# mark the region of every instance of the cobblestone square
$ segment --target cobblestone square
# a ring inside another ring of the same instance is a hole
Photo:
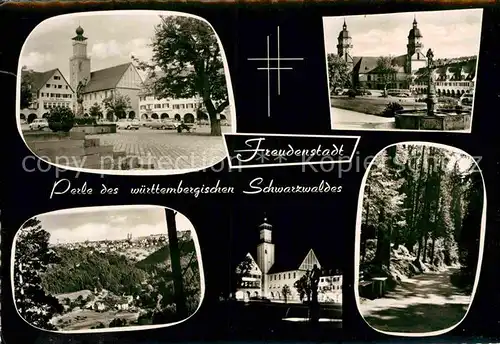
[[[114,151],[124,151],[127,156],[136,157],[140,160],[140,164],[144,166],[143,169],[152,168],[156,170],[174,170],[203,168],[211,166],[221,161],[226,155],[226,151],[222,136],[210,136],[210,126],[199,127],[197,131],[192,133],[183,132],[179,133],[174,130],[157,130],[146,128],[141,128],[138,130],[120,130],[114,134],[87,135],[87,138],[99,138],[101,145],[112,145]],[[229,132],[231,127],[222,127],[222,132]]]

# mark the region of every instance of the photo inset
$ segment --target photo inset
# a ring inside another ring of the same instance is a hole
[[[482,23],[482,9],[459,10],[338,17],[323,17],[332,129],[373,130],[406,130],[449,131],[470,133],[471,129]]]
[[[198,240],[193,226],[185,216],[171,209],[155,206],[114,206],[70,209],[42,214],[26,221],[16,235],[13,247],[12,278],[15,305],[20,316],[28,323],[38,329],[68,333],[81,332],[101,332],[151,328],[172,325],[186,320],[196,312],[201,303],[204,292],[204,280]]]
[[[388,334],[421,336],[444,333],[455,327],[464,319],[473,300],[481,268],[486,214],[486,196],[482,174],[473,157],[460,150],[448,146],[426,143],[413,143],[409,142],[389,146],[378,154],[365,174],[358,213],[356,253],[357,257],[356,295],[359,310],[363,318],[373,328]]]
[[[228,296],[221,300],[230,310],[231,330],[240,333],[270,331],[275,334],[287,334],[309,329],[317,325],[326,330],[342,329],[343,262],[337,257],[342,256],[341,249],[336,249],[340,240],[334,243],[320,226],[316,226],[311,218],[320,219],[321,211],[288,204],[282,207],[278,206],[260,207],[250,210],[246,207],[242,214],[234,214],[233,223],[239,234],[235,239],[230,291]],[[307,226],[309,233],[304,237],[303,226]]]
[[[19,130],[31,152],[46,162],[72,169],[120,174],[167,174],[193,171],[209,167],[223,160],[226,156],[222,133],[232,131],[235,117],[231,84],[223,48],[217,35],[208,22],[200,18],[180,13],[149,11],[107,11],[79,13],[54,17],[42,22],[31,33],[24,44],[19,61],[18,96],[18,116]]]

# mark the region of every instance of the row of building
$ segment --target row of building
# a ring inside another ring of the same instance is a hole
[[[354,87],[364,89],[384,89],[386,79],[389,78],[388,89],[410,89],[418,93],[425,93],[427,89],[428,70],[426,53],[424,52],[423,37],[415,17],[408,35],[408,39],[405,54],[392,57],[391,63],[394,73],[388,76],[385,70],[381,70],[378,62],[380,57],[372,56],[352,56],[353,45],[352,37],[347,28],[345,20],[337,39],[337,55],[345,61],[352,75],[352,83]],[[477,56],[470,56],[461,58],[441,59],[435,61],[432,72],[436,83],[436,90],[438,95],[459,96],[474,89],[476,74]]]
[[[149,92],[140,74],[132,62],[126,63],[95,71],[91,71],[91,59],[87,53],[87,39],[82,28],[78,27],[76,31],[76,36],[72,38],[73,54],[69,59],[70,70],[69,83],[58,68],[43,72],[22,69],[22,77],[29,75],[33,97],[30,107],[19,110],[21,119],[31,123],[34,119],[46,117],[52,107],[69,107],[77,114],[77,96],[82,97],[83,116],[89,116],[90,108],[96,103],[100,109],[100,117],[110,121],[118,120],[115,116],[107,112],[103,104],[104,99],[118,94],[129,98],[130,104],[126,112],[127,119],[165,119],[169,118],[190,123],[200,120],[208,120],[207,115],[199,111],[202,101],[197,97],[182,99],[159,99]],[[231,120],[227,109],[220,116],[220,120]]]
[[[236,292],[235,298],[239,300],[248,300],[252,298],[267,298],[273,301],[301,302],[306,300],[296,287],[296,282],[312,271],[316,266],[321,272],[318,287],[318,298],[320,302],[342,303],[342,275],[339,271],[321,265],[313,249],[301,250],[297,252],[284,248],[282,256],[276,257],[275,245],[272,241],[272,225],[267,222],[267,217],[259,227],[260,239],[256,252],[256,260],[250,252],[246,256],[246,261],[250,263],[243,272],[241,263],[236,269],[236,274],[241,276]]]

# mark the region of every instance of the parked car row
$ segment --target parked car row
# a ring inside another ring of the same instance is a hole
[[[149,120],[127,119],[121,119],[116,122],[117,129],[126,130],[137,130],[141,127],[144,127],[152,129],[165,130],[176,130],[180,132],[184,130],[189,131],[193,131],[197,129],[197,124],[193,123],[188,123],[177,121],[172,119],[156,120]],[[48,119],[43,118],[39,119],[36,119],[32,122],[29,125],[30,130],[42,130],[50,125],[47,120]],[[228,126],[229,122],[226,120],[221,120],[221,126]],[[102,120],[98,120],[98,123],[109,123],[106,121]]]

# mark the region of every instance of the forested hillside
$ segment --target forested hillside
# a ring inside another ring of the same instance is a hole
[[[57,294],[74,292],[82,290],[106,289],[116,294],[135,294],[139,292],[141,283],[146,279],[146,272],[136,267],[133,261],[122,255],[115,253],[101,253],[88,248],[81,248],[72,250],[62,247],[55,247],[54,252],[59,258],[59,263],[52,266],[42,276],[42,282],[44,289],[53,294]]]

